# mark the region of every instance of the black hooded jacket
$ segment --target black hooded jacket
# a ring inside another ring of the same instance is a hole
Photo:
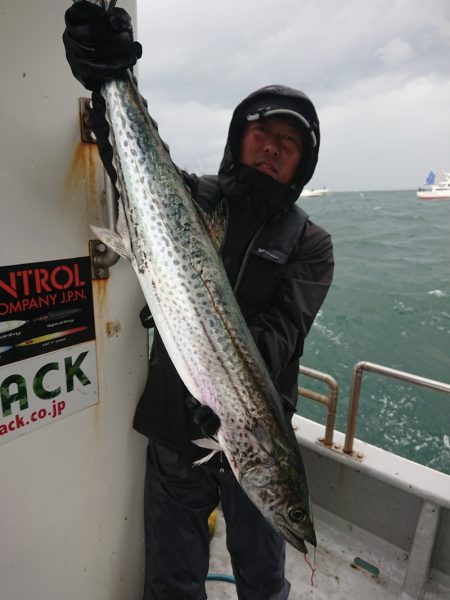
[[[290,417],[296,408],[299,360],[303,352],[304,341],[324,300],[332,280],[333,268],[332,244],[329,234],[310,221],[307,216],[295,203],[303,187],[312,176],[317,161],[320,142],[319,122],[311,101],[299,91],[283,86],[269,86],[256,91],[241,102],[233,113],[223,159],[217,176],[201,176],[182,174],[195,200],[207,212],[211,214],[224,197],[228,204],[228,226],[222,250],[222,259],[244,317],[279,391],[286,412]],[[194,461],[208,452],[198,448],[190,441],[203,436],[194,424],[185,400],[187,391],[170,359],[156,328],[150,355],[147,381],[135,413],[134,428],[156,442]],[[240,142],[248,113],[263,107],[280,107],[297,111],[306,118],[311,131],[304,131],[308,142],[293,182],[290,186],[279,183],[269,176],[238,163]],[[110,149],[103,143],[105,122],[93,123],[99,142],[99,149],[107,169],[111,174]]]

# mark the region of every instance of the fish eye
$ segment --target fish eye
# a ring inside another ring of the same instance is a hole
[[[298,523],[302,521],[305,518],[306,514],[304,510],[299,507],[295,507],[290,509],[288,515],[291,521]]]

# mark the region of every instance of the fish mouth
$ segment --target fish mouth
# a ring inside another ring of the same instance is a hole
[[[308,554],[308,550],[303,538],[293,532],[289,529],[282,527],[283,535],[288,542],[295,548],[304,554]]]
[[[305,541],[315,547],[317,546],[317,542],[315,533],[313,525],[307,526],[301,530],[301,534],[294,530],[285,523],[278,523],[278,525],[283,532],[285,538],[291,545],[304,554],[308,554],[308,549],[305,543]]]

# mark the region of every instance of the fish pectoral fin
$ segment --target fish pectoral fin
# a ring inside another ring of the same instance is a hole
[[[91,229],[98,239],[115,252],[126,259],[131,261],[131,252],[129,244],[129,240],[112,231],[105,228],[100,227],[91,225]]]
[[[253,437],[255,441],[254,443],[265,451],[269,455],[271,455],[273,451],[273,441],[271,436],[269,432],[266,428],[262,427],[257,427],[252,431],[248,432],[249,437]]]
[[[202,448],[212,450],[209,454],[193,463],[196,466],[203,464],[207,462],[217,453],[222,450],[220,445],[215,438],[202,438],[200,439],[192,440],[192,443]]]
[[[270,482],[272,478],[271,466],[267,467],[263,465],[250,469],[242,475],[240,479],[241,483],[245,488],[250,486],[260,488],[266,487]]]

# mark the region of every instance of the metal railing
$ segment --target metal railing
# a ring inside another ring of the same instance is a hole
[[[338,394],[338,385],[335,379],[331,376],[325,373],[312,369],[306,367],[300,366],[299,370],[300,374],[304,375],[323,382],[328,385],[329,391],[327,395],[321,394],[312,390],[299,386],[298,389],[298,394],[327,406],[327,415],[325,431],[325,436],[320,441],[326,446],[331,447],[333,443],[333,437],[336,414],[336,410]]]
[[[362,379],[364,371],[374,373],[430,389],[450,394],[450,384],[426,378],[366,361],[360,361],[354,367],[348,407],[346,433],[344,447],[335,447],[349,455],[353,455],[353,448],[356,431],[356,426],[359,407],[359,401],[361,393]],[[302,386],[298,386],[298,394],[302,396],[320,403],[327,407],[327,414],[325,430],[325,437],[318,440],[326,446],[332,447],[334,431],[338,393],[338,384],[333,377],[323,372],[300,366],[299,373],[323,382],[327,384],[329,389],[328,394],[321,394]],[[358,454],[358,458],[362,458],[362,454]]]
[[[347,417],[346,437],[343,451],[347,454],[352,454],[356,430],[356,424],[359,407],[359,401],[361,392],[362,378],[364,371],[375,373],[388,377],[404,381],[420,386],[450,394],[450,384],[437,381],[369,362],[361,361],[356,364],[353,371],[352,383],[350,391],[349,403]]]

